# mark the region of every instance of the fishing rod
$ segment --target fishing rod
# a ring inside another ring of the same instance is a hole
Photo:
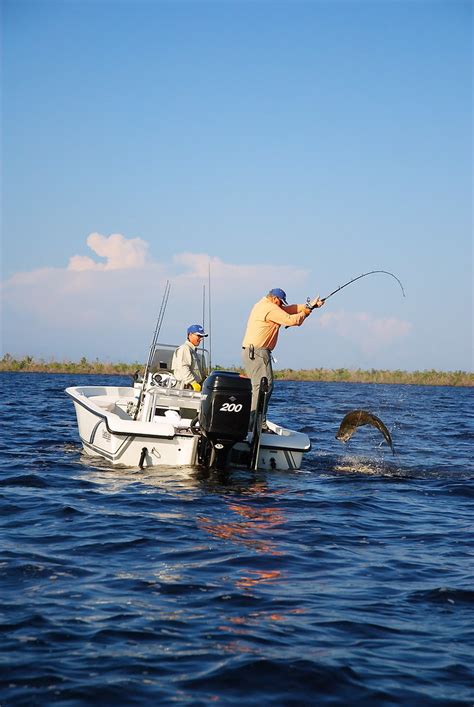
[[[165,313],[171,287],[169,279],[166,283],[157,320],[157,322],[151,344],[148,358],[143,377],[142,385],[136,407],[135,414],[133,419],[136,420],[138,416],[142,401],[144,392],[146,386],[149,369],[150,369],[155,348],[161,328]]]
[[[403,296],[405,297],[405,292],[402,284],[400,280],[392,273],[388,271],[380,270],[374,270],[362,274],[352,279],[344,284],[340,286],[325,297],[324,298],[320,298],[323,305],[330,297],[349,285],[358,280],[369,275],[377,273],[381,273],[386,274],[394,278],[398,283],[402,291]],[[310,309],[314,309],[314,307],[309,307],[310,299],[308,296],[307,301],[307,305]]]
[[[386,274],[394,278],[398,283],[402,291],[404,298],[405,296],[405,292],[402,284],[400,280],[392,273],[387,271],[381,270],[374,270],[362,274],[352,279],[339,287],[333,291],[328,295],[321,299],[323,303],[328,299],[341,290],[356,281],[371,274],[380,273]]]

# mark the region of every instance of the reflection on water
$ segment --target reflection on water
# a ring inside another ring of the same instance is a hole
[[[226,521],[217,522],[215,518],[200,516],[196,519],[198,526],[216,538],[240,544],[256,552],[272,555],[281,555],[273,538],[269,536],[271,531],[284,523],[284,517],[282,511],[276,508],[260,506],[255,507],[242,502],[238,503],[226,501],[226,514],[230,511],[240,516],[244,520]],[[253,490],[260,493],[262,489],[262,484],[248,487],[247,492]]]
[[[254,587],[257,585],[273,582],[281,578],[282,576],[282,572],[277,570],[270,571],[260,570],[248,570],[248,575],[243,577],[235,583],[237,587],[246,589]]]
[[[80,474],[79,478],[104,486],[101,491],[114,493],[125,490],[132,484],[143,484],[142,493],[147,493],[147,487],[161,488],[175,487],[176,483],[179,487],[193,489],[199,488],[200,484],[195,467],[169,467],[163,466],[157,467],[133,468],[116,465],[100,457],[91,457],[81,452],[79,463],[84,469],[84,474]]]
[[[279,554],[273,541],[256,537],[256,535],[259,531],[257,526],[243,522],[217,522],[213,519],[202,516],[197,519],[197,524],[200,529],[204,530],[213,536],[220,539],[237,543],[261,553],[266,553],[275,555]]]

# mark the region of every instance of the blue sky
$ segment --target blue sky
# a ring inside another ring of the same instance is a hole
[[[161,339],[180,344],[187,326],[203,317],[203,288],[210,289],[212,344],[213,362],[228,365],[239,362],[241,340],[251,305],[273,287],[283,287],[291,302],[303,302],[307,296],[325,295],[350,278],[373,269],[390,270],[404,283],[405,299],[394,280],[380,274],[362,279],[333,297],[299,329],[282,331],[276,353],[279,367],[347,367],[405,369],[472,370],[472,3],[454,0],[298,1],[245,0],[186,1],[70,0],[2,1],[2,353],[50,358],[91,358],[132,361],[146,358],[166,279],[172,283]]]

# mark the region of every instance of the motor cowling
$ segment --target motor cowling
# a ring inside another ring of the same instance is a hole
[[[227,454],[230,448],[237,442],[244,440],[247,436],[249,429],[250,414],[252,394],[252,388],[250,379],[242,377],[238,373],[225,371],[214,371],[205,381],[202,388],[203,398],[199,415],[199,429],[206,442],[203,446],[202,462],[207,466],[224,467]]]

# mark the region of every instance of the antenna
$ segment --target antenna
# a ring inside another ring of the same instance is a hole
[[[211,314],[211,263],[209,258],[208,267],[208,299],[209,321],[209,364],[209,370],[212,371],[212,367],[211,363],[212,359],[212,337]]]
[[[203,285],[202,304],[202,324],[204,331],[206,331],[205,314],[205,285]],[[203,368],[205,368],[205,348],[204,337],[201,341],[202,354]]]
[[[205,291],[206,287],[207,286],[203,285],[202,304],[202,325],[205,331],[206,328],[205,319]]]

